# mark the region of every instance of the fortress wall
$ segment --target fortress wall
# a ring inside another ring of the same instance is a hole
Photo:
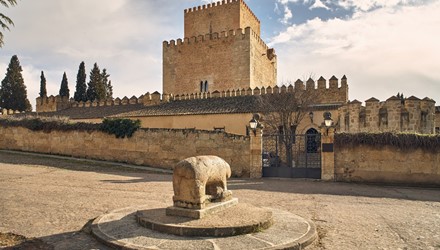
[[[412,132],[426,134],[430,134],[434,133],[435,115],[435,102],[428,98],[421,100],[413,96],[402,100],[394,96],[383,102],[373,98],[366,101],[366,106],[361,106],[361,102],[355,100],[339,108],[339,125],[338,132],[346,132],[350,133],[365,132]]]
[[[250,42],[251,30],[248,28],[244,30],[232,30],[228,32],[214,33],[210,35],[182,39],[178,39],[177,43],[173,40],[169,42],[164,42],[163,47],[163,92],[169,94],[187,94],[200,92],[200,82],[208,81],[209,86],[208,91],[231,89],[237,89],[249,87],[250,79]]]
[[[251,31],[250,50],[250,87],[254,89],[256,87],[260,88],[264,87],[275,86],[277,83],[277,57],[274,49],[270,49],[264,42],[257,33]]]
[[[48,97],[38,97],[36,100],[36,111],[39,112],[52,112],[70,108],[70,106],[69,97],[53,96],[52,95]]]
[[[318,82],[318,88],[312,79],[307,80],[307,86],[300,80],[295,81],[295,86],[289,85],[270,87],[255,87],[254,89],[248,88],[238,88],[220,92],[216,91],[203,93],[197,92],[177,95],[169,94],[165,94],[161,95],[159,92],[147,93],[138,97],[134,96],[130,98],[126,97],[103,101],[85,102],[76,102],[71,99],[51,96],[43,98],[37,98],[37,112],[53,112],[71,107],[76,108],[86,108],[100,106],[112,106],[125,105],[142,104],[145,106],[159,105],[168,102],[183,100],[217,98],[224,98],[248,95],[268,95],[277,94],[283,92],[307,91],[316,97],[314,100],[316,104],[325,104],[346,103],[348,98],[348,87],[345,75],[341,81],[340,87],[338,81],[334,76],[330,86],[326,86],[326,81],[322,76]]]
[[[440,134],[440,111],[438,112],[436,112],[435,115],[435,123],[436,133]],[[439,107],[438,109],[440,110]]]
[[[14,150],[71,156],[75,157],[95,159],[130,163],[131,164],[152,166],[171,170],[176,163],[185,158],[200,155],[216,155],[224,159],[230,164],[234,177],[249,177],[251,163],[250,146],[250,141],[249,137],[217,132],[190,130],[158,129],[140,129],[130,138],[118,139],[113,135],[100,132],[90,132],[70,131],[66,132],[54,131],[49,133],[31,131],[25,128],[17,127],[10,128],[0,127],[0,149]],[[256,169],[254,175],[260,171],[261,177],[261,169]]]
[[[380,148],[363,145],[353,147],[335,147],[335,178],[337,181],[352,182],[369,182],[413,184],[436,185],[440,185],[440,152],[435,153],[420,149],[408,151],[403,151],[390,146]]]
[[[261,33],[260,22],[259,20],[252,11],[249,7],[244,1],[245,0],[239,0],[241,4],[240,5],[241,10],[240,15],[240,27],[244,29],[244,28],[249,27],[260,37]]]
[[[219,33],[223,31],[235,30],[240,28],[243,29],[247,27],[251,27],[251,29],[260,34],[260,22],[243,0],[224,0],[184,10],[184,37],[190,37],[208,34],[216,32]]]

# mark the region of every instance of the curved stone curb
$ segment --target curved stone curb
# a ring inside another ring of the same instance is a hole
[[[165,209],[158,209],[137,211],[136,216],[137,222],[142,226],[155,231],[179,236],[198,237],[225,237],[245,234],[249,234],[262,231],[270,228],[273,224],[273,217],[271,209],[263,209],[247,204],[242,203],[230,208],[226,214],[224,210],[219,212],[213,217],[207,217],[197,220],[180,217],[170,216],[165,213]],[[246,210],[245,214],[239,213]]]
[[[227,249],[303,249],[314,241],[317,237],[317,232],[314,223],[296,215],[285,211],[269,208],[273,212],[274,225],[268,229],[257,233],[227,237],[188,237],[166,234],[154,231],[141,226],[136,221],[136,211],[144,209],[148,209],[148,207],[130,207],[122,209],[116,210],[109,213],[102,215],[94,220],[91,226],[92,235],[101,242],[111,247],[118,249],[140,249],[144,250],[149,249],[217,249],[215,250]]]

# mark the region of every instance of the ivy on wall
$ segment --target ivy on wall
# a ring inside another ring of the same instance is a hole
[[[140,127],[140,120],[120,119],[104,119],[102,123],[98,124],[79,122],[70,122],[67,118],[57,117],[37,117],[39,118],[31,117],[18,118],[12,117],[0,118],[0,126],[5,127],[23,127],[33,131],[42,131],[48,133],[52,131],[99,131],[114,135],[119,138],[131,137]]]
[[[440,152],[440,135],[426,135],[410,133],[395,133],[387,132],[385,133],[355,133],[357,134],[343,133],[335,134],[335,139],[334,144],[338,147],[344,148],[356,146],[365,145],[376,147],[392,146],[402,150],[408,150],[421,149],[430,151],[435,152]]]
[[[134,133],[136,131],[140,128],[140,120],[120,119],[110,119],[104,118],[103,122],[101,123],[100,130],[109,134],[113,134],[117,137],[115,138],[120,138],[131,137]]]

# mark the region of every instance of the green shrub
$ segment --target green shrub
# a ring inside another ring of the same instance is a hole
[[[134,133],[136,131],[140,128],[140,121],[138,120],[122,119],[109,119],[105,118],[102,123],[100,127],[100,130],[109,134],[113,134],[117,137],[115,138],[120,138],[131,137]]]
[[[60,117],[7,117],[5,118],[0,118],[0,126],[7,127],[23,127],[33,131],[42,131],[46,132],[57,131],[101,131],[110,134],[112,134],[119,138],[131,137],[140,127],[140,120],[120,119],[109,119],[105,118],[101,124],[97,124],[80,122],[71,123],[68,119]]]
[[[95,131],[99,130],[99,124],[85,123],[81,122],[73,123],[69,122],[69,120],[65,118],[51,117],[24,117],[20,118],[10,117],[5,118],[0,118],[0,125],[4,127],[23,127],[33,131],[42,131],[46,132],[57,131],[74,131],[72,130],[81,131]]]
[[[392,146],[398,148],[402,150],[408,150],[421,149],[428,150],[434,152],[440,151],[440,135],[428,135],[405,133],[395,133],[387,132],[385,133],[358,133],[354,134],[344,133],[339,133],[335,135],[335,145],[342,148],[362,145],[366,145],[375,147]]]

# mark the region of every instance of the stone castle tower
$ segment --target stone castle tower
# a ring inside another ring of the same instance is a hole
[[[171,40],[163,42],[163,93],[176,95],[202,92],[225,91],[232,89],[262,88],[276,85],[277,66],[277,57],[274,50],[268,47],[260,37],[260,22],[243,0],[223,0],[223,1],[184,10],[184,39]]]

